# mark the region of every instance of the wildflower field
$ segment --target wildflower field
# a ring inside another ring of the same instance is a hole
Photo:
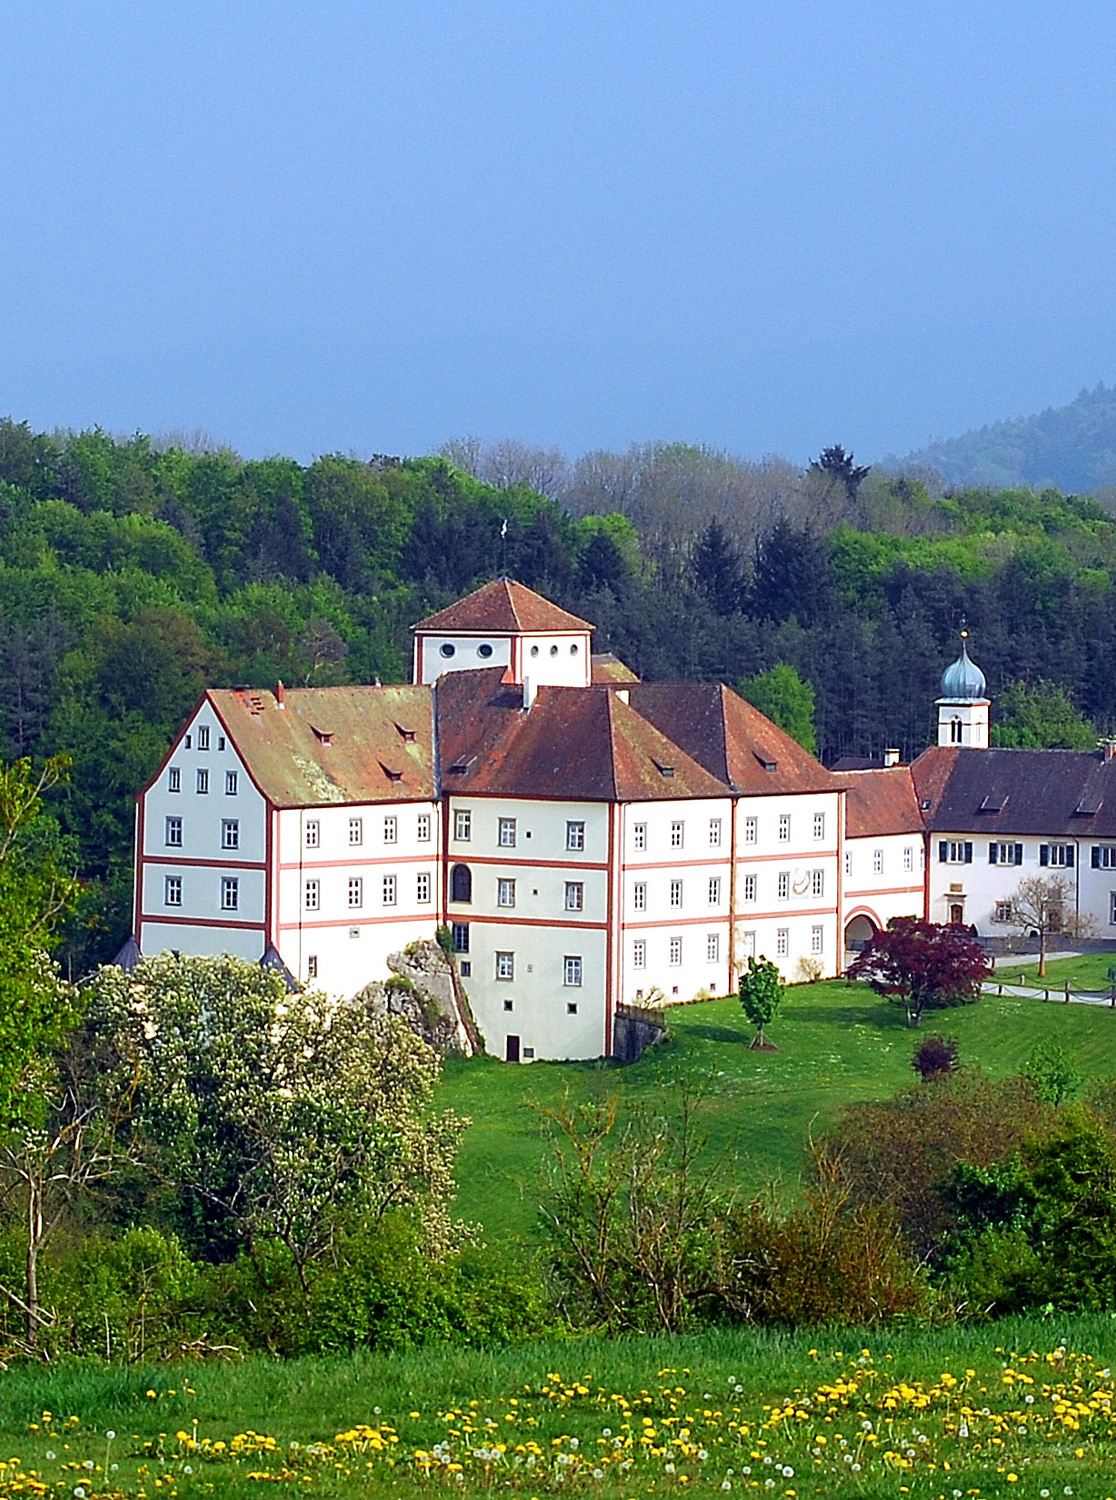
[[[632,1500],[638,1496],[878,1497],[1025,1497],[1029,1500],[1116,1498],[1116,1322],[1101,1318],[1007,1320],[983,1330],[898,1330],[871,1338],[720,1333],[666,1340],[582,1341],[494,1351],[441,1350],[390,1356],[147,1369],[71,1366],[52,1371],[23,1366],[0,1375],[0,1496],[241,1496],[280,1492],[327,1496],[582,1495]]]

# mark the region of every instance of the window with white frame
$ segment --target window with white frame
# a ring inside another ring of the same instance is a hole
[[[914,869],[913,846],[905,846],[903,852],[903,867],[904,871],[909,872]]]
[[[421,904],[428,904],[431,899],[431,872],[417,872],[416,881],[416,903]]]
[[[398,819],[396,815],[385,815],[383,821],[383,840],[385,844],[396,844],[398,841]]]
[[[463,809],[456,809],[454,820],[454,836],[456,841],[471,841],[471,810]]]
[[[500,847],[516,847],[516,818],[501,817],[498,822],[498,842]]]
[[[569,911],[582,911],[584,903],[584,887],[582,882],[565,882],[565,909]]]
[[[683,904],[683,882],[679,879],[675,879],[670,882],[670,906],[673,908],[681,908]]]
[[[468,923],[456,922],[452,924],[453,949],[455,953],[470,953],[470,929]]]
[[[363,882],[362,877],[349,877],[348,882],[348,904],[350,908],[361,908],[363,904]]]
[[[684,847],[684,822],[680,820],[676,820],[671,822],[670,846],[673,848],[680,848]]]
[[[318,955],[309,955],[307,958],[307,979],[318,979]]]
[[[815,840],[823,840],[825,836],[825,812],[815,812],[813,816],[813,836]]]
[[[752,903],[756,901],[757,897],[757,877],[753,874],[748,874],[743,877],[742,888],[742,898],[745,903]]]
[[[316,819],[310,819],[305,824],[305,846],[308,848],[316,848],[320,846],[320,822]]]
[[[235,770],[228,770],[225,776],[225,795],[234,796],[238,794],[238,772]]]
[[[564,986],[569,987],[578,987],[582,986],[583,972],[582,956],[577,955],[564,955]]]
[[[632,958],[633,968],[642,969],[646,967],[646,941],[642,939],[637,939],[633,941]]]
[[[633,848],[638,851],[645,850],[647,846],[647,823],[637,823],[633,825]]]
[[[787,956],[789,952],[789,929],[783,928],[778,928],[776,934],[776,950],[777,956]]]
[[[496,951],[495,956],[495,978],[500,981],[514,981],[514,952],[504,951]]]
[[[1091,852],[1091,864],[1093,869],[1116,869],[1116,845],[1108,846],[1099,846],[1093,845]]]
[[[165,820],[165,844],[169,847],[182,847],[183,841],[183,819],[179,816],[168,816]]]
[[[168,791],[174,793],[179,793],[181,790],[181,772],[179,767],[170,767],[168,770]]]
[[[672,936],[669,940],[669,962],[671,966],[679,966],[682,962],[682,936]]]
[[[708,886],[708,901],[711,906],[716,906],[720,904],[721,898],[721,876],[709,877]]]
[[[989,845],[989,864],[1016,866],[1023,864],[1023,843],[992,841]]]
[[[789,842],[791,835],[791,815],[788,813],[781,813],[778,819],[778,838],[780,842]]]
[[[707,961],[712,962],[719,962],[720,944],[719,934],[715,933],[711,933],[707,935]]]
[[[363,821],[361,817],[357,816],[355,817],[350,817],[348,821],[348,841],[350,846],[361,846],[363,843]]]
[[[1013,902],[1009,899],[996,901],[994,911],[994,921],[1002,923],[1011,923],[1013,919]]]
[[[844,871],[846,878],[851,877],[852,873],[852,855],[851,850],[846,849],[844,856]]]
[[[873,850],[873,873],[880,875],[883,871],[884,853],[882,848],[877,848]]]
[[[782,901],[788,900],[790,896],[790,871],[779,871],[777,878],[777,898]]]
[[[516,879],[500,878],[497,883],[497,904],[501,907],[514,907],[516,903]]]
[[[811,893],[814,898],[819,898],[824,896],[824,869],[814,869],[811,873]]]
[[[228,850],[239,850],[239,819],[223,819],[221,823],[221,848]]]
[[[217,745],[218,751],[223,752],[226,747],[226,741],[225,736],[218,736]]]
[[[221,879],[221,905],[223,910],[237,910],[239,906],[239,878],[226,876]]]
[[[746,816],[744,820],[744,844],[754,844],[758,843],[758,817],[754,816]]]
[[[647,886],[645,882],[634,882],[632,890],[632,900],[633,910],[640,911],[646,910],[647,902]]]
[[[209,750],[210,746],[210,728],[206,725],[200,725],[197,730],[198,746],[198,750]]]
[[[1072,868],[1075,862],[1074,853],[1074,844],[1043,844],[1039,846],[1040,865],[1061,868]]]
[[[318,879],[306,879],[304,885],[304,904],[306,910],[315,911],[320,909],[320,883]]]
[[[397,902],[397,877],[393,874],[385,874],[382,878],[382,904],[386,906],[394,906]]]
[[[198,769],[196,773],[196,790],[197,794],[202,795],[208,794],[209,788],[209,773],[207,769]]]
[[[968,864],[972,863],[972,842],[961,840],[941,840],[939,844],[939,859],[940,863]]]
[[[823,953],[824,935],[824,927],[820,925],[814,925],[811,929],[811,953],[816,955]]]
[[[1110,892],[1110,924],[1116,925],[1116,892]]]
[[[168,906],[182,906],[182,878],[178,876],[166,876],[164,886],[164,903]]]
[[[585,847],[585,824],[583,820],[567,820],[566,827],[566,849],[572,851],[582,851]]]
[[[422,842],[429,841],[431,836],[431,819],[429,813],[420,813],[417,817],[417,829],[416,836],[418,841]]]
[[[722,818],[711,818],[709,825],[709,843],[711,847],[720,847],[722,840]]]

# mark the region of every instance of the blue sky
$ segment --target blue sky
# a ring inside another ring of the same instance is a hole
[[[424,452],[450,436],[514,437],[574,451],[662,437],[803,459],[837,440],[867,459],[1072,398],[1082,386],[1116,379],[1116,7],[1109,3],[796,1],[378,0],[12,3],[0,3],[0,410],[40,427],[102,425],[114,431],[203,430],[247,453]]]

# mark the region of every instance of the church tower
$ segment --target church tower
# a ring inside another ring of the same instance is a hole
[[[986,682],[983,672],[970,660],[967,650],[968,630],[961,629],[961,656],[944,671],[941,681],[941,697],[936,700],[939,712],[938,723],[938,745],[944,746],[987,749],[989,745],[989,717],[990,701],[986,695]]]

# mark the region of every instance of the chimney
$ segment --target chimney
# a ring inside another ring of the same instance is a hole
[[[523,693],[523,700],[522,705],[524,710],[530,710],[537,694],[537,682],[525,674],[523,681],[522,687]]]
[[[616,697],[627,706],[630,701],[630,689],[626,688],[621,688],[616,691]]]
[[[1104,759],[1105,763],[1109,762],[1116,758],[1116,738],[1110,737],[1103,740]]]
[[[900,760],[900,749],[897,747],[887,747],[883,753],[883,764],[885,768],[893,767],[898,765]]]
[[[283,682],[280,679],[277,683],[275,695],[278,709],[285,709],[285,690]]]

